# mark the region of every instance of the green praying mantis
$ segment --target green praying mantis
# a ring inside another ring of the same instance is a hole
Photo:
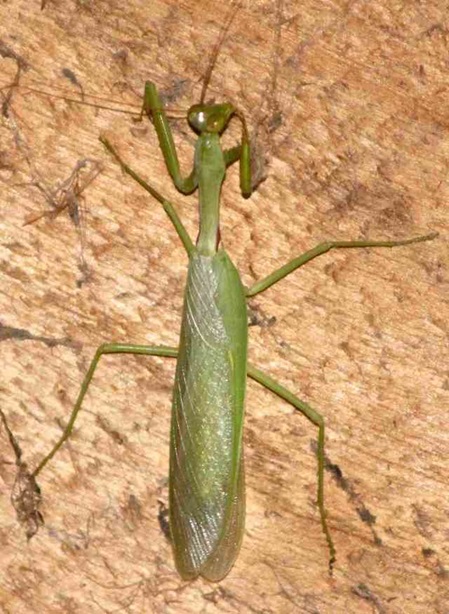
[[[223,246],[220,231],[220,194],[228,167],[239,161],[240,189],[245,199],[252,194],[250,141],[244,115],[231,103],[208,104],[204,102],[205,87],[200,102],[188,110],[187,121],[197,136],[192,172],[187,176],[182,175],[169,121],[155,85],[147,81],[145,88],[143,109],[153,123],[168,171],[177,189],[186,196],[198,190],[200,221],[197,239],[193,241],[182,222],[173,204],[131,169],[105,137],[99,138],[124,172],[140,184],[164,209],[182,243],[189,260],[179,347],[105,343],[98,348],[87,372],[68,422],[59,440],[32,473],[33,479],[39,474],[70,436],[87,391],[102,355],[123,353],[176,358],[177,364],[174,384],[170,441],[169,496],[170,531],[176,568],[183,579],[194,579],[200,576],[210,581],[219,581],[227,575],[237,558],[243,537],[245,516],[245,497],[243,431],[246,378],[250,377],[305,415],[318,429],[317,464],[317,502],[321,525],[329,549],[329,569],[335,564],[336,551],[329,527],[324,501],[324,465],[325,425],[323,416],[279,383],[247,361],[248,331],[247,300],[264,291],[315,258],[333,249],[401,246],[433,239],[436,233],[400,240],[326,241],[298,256],[249,287],[243,285],[237,270]],[[242,128],[241,143],[229,149],[222,149],[221,136],[233,118],[240,121]]]

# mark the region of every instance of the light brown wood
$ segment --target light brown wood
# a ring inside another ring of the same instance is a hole
[[[222,239],[248,284],[326,238],[405,237],[436,231],[442,233],[434,242],[390,250],[350,250],[321,257],[250,303],[259,323],[251,328],[250,359],[324,414],[327,426],[326,503],[338,556],[333,579],[327,575],[327,550],[314,503],[316,491],[315,428],[255,383],[249,383],[246,420],[247,526],[241,554],[232,572],[221,584],[183,583],[175,572],[169,544],[158,523],[159,501],[167,502],[168,440],[174,361],[127,357],[108,357],[101,365],[71,441],[40,476],[45,526],[28,543],[9,500],[15,472],[13,452],[1,427],[0,609],[5,612],[226,612],[415,613],[448,611],[448,336],[448,206],[449,114],[446,3],[391,3],[386,0],[358,3],[281,2],[257,0],[242,6],[217,59],[209,96],[234,102],[245,112],[252,132],[258,131],[258,160],[265,158],[267,178],[248,202],[239,197],[237,171],[231,170],[223,191]],[[26,92],[25,84],[64,96],[62,89],[92,102],[94,96],[139,105],[145,79],[156,81],[172,107],[183,110],[198,99],[202,77],[230,5],[228,1],[74,2],[50,0],[42,13],[37,0],[13,0],[0,7],[1,81],[8,84],[16,71],[15,53],[25,64],[1,130],[0,358],[2,367],[0,407],[32,468],[61,433],[95,348],[104,341],[177,344],[186,256],[160,206],[120,171],[98,142],[98,134],[105,133],[129,162],[175,203],[193,236],[197,222],[196,199],[180,197],[169,181],[151,124],[134,124],[127,116]],[[82,192],[83,272],[80,234],[67,212],[23,226],[30,217],[51,209],[33,182],[56,189],[84,159],[96,160],[104,169]],[[180,121],[175,130],[184,169],[189,168],[194,137]]]

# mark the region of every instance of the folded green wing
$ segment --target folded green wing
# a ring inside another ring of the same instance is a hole
[[[244,528],[244,479],[242,441],[243,411],[246,375],[247,330],[245,297],[238,273],[223,250],[211,257],[195,254],[191,256],[186,291],[173,401],[170,461],[170,522],[176,565],[183,578],[192,578],[201,575],[210,580],[219,580],[227,574],[238,553]]]

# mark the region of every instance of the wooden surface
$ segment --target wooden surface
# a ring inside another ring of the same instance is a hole
[[[167,501],[168,439],[174,361],[110,356],[101,365],[71,441],[40,476],[45,525],[28,543],[9,499],[15,476],[14,455],[3,427],[0,431],[0,611],[11,613],[183,612],[449,613],[448,565],[449,506],[448,487],[448,164],[449,156],[448,25],[446,3],[285,1],[257,0],[243,5],[220,52],[209,91],[210,97],[232,101],[245,112],[267,177],[248,202],[239,197],[237,170],[230,170],[223,192],[222,237],[247,285],[323,239],[406,237],[439,230],[441,236],[432,242],[393,250],[353,250],[325,255],[252,301],[250,359],[324,414],[327,426],[326,503],[338,557],[332,580],[327,573],[327,550],[314,503],[316,491],[315,428],[255,383],[249,382],[246,419],[247,521],[242,553],[230,575],[218,585],[181,582],[174,569],[170,547],[157,516]],[[25,85],[77,99],[99,97],[138,106],[145,78],[158,84],[171,108],[184,109],[198,100],[202,77],[230,4],[205,1],[48,1],[43,13],[37,0],[5,1],[0,6],[1,83],[11,82],[20,57],[20,83],[1,128],[0,405],[30,467],[35,465],[61,433],[94,350],[103,341],[177,344],[186,256],[160,206],[122,174],[98,142],[100,132],[108,136],[127,160],[178,206],[190,232],[196,234],[196,197],[181,198],[170,184],[151,124],[135,124],[128,116],[26,92]],[[24,222],[53,209],[35,183],[54,191],[71,176],[78,162],[88,159],[79,182],[98,164],[103,169],[78,198],[82,220],[77,228],[66,210],[24,226]],[[190,166],[194,137],[183,122],[176,123],[176,137],[184,170]]]

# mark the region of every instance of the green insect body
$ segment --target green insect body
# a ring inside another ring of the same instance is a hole
[[[239,275],[225,251],[220,250],[212,256],[204,255],[196,250],[190,257],[174,391],[170,454],[170,524],[176,563],[182,577],[191,578],[200,574],[210,580],[219,580],[228,572],[236,557],[242,540],[245,511],[242,443],[244,402],[246,379],[247,327],[246,301]]]
[[[198,187],[201,225],[196,246],[190,254],[173,399],[170,454],[170,522],[176,565],[183,578],[193,578],[200,574],[210,580],[219,580],[227,573],[235,560],[241,543],[244,524],[244,488],[242,443],[247,354],[247,322],[246,299],[238,272],[223,249],[218,249],[220,191],[227,170],[218,134],[228,122],[232,112],[231,105],[215,105],[207,108],[198,105],[189,111],[189,120],[196,130],[203,130],[196,143],[193,175]],[[210,124],[218,132],[210,132]]]
[[[239,274],[221,245],[219,224],[220,194],[227,167],[239,160],[241,192],[246,198],[251,192],[250,147],[245,121],[241,113],[231,104],[194,105],[188,112],[188,122],[198,136],[192,172],[186,177],[182,177],[170,127],[154,84],[146,83],[144,108],[154,124],[169,173],[179,191],[188,195],[198,188],[200,227],[197,242],[193,244],[173,205],[128,166],[104,137],[99,138],[123,169],[163,206],[186,250],[189,260],[179,348],[111,343],[99,347],[92,361],[64,432],[49,454],[45,456],[31,475],[34,479],[69,437],[101,355],[115,353],[127,353],[177,358],[171,425],[169,493],[170,529],[176,566],[182,578],[193,579],[199,576],[218,582],[229,572],[238,554],[243,535],[245,510],[243,445],[242,440],[246,376],[250,377],[290,404],[308,418],[318,429],[318,477],[317,500],[321,526],[329,548],[329,569],[335,562],[335,549],[328,525],[324,503],[324,420],[320,414],[262,371],[247,363],[248,330],[246,304],[248,298],[262,292],[311,260],[335,248],[393,247],[430,240],[435,237],[435,233],[403,240],[382,240],[326,241],[300,255],[248,288],[243,287]],[[242,122],[242,139],[239,145],[227,150],[221,149],[220,136],[233,116]]]

